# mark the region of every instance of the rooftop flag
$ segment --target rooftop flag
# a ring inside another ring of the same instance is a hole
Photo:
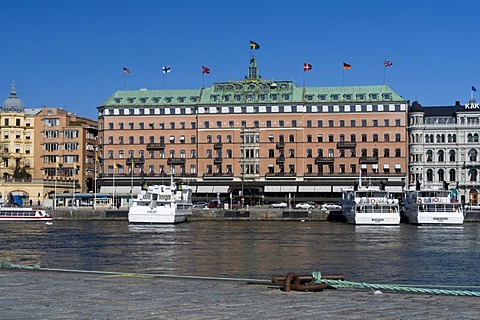
[[[394,64],[390,61],[384,61],[384,67],[389,67],[393,65]]]
[[[61,169],[63,168],[63,164],[59,163],[56,163],[56,168]]]
[[[162,67],[162,71],[165,75],[165,73],[170,73],[171,69],[171,67],[169,66],[164,66]]]
[[[475,92],[478,90],[473,86],[471,86],[471,90]]]
[[[256,50],[260,49],[260,45],[257,43],[253,41],[250,41],[250,49],[252,50]]]
[[[210,68],[206,67],[207,66],[202,66],[202,74],[210,74]]]
[[[133,71],[125,67],[123,67],[123,73],[128,74],[126,73],[130,73]]]
[[[305,70],[303,71],[308,71],[312,70],[312,65],[308,63],[304,63],[303,69]]]
[[[351,69],[351,64],[350,64],[343,62],[343,69]]]

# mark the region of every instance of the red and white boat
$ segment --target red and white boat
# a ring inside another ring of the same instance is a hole
[[[45,211],[39,209],[15,207],[0,207],[0,221],[51,221],[52,217]]]

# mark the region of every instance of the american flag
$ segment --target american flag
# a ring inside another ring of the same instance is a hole
[[[390,61],[384,61],[384,67],[389,67],[393,65],[394,64]]]

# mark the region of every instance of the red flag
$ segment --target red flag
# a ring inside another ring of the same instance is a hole
[[[130,73],[133,71],[125,67],[123,67],[123,73]]]
[[[308,71],[312,70],[312,65],[308,63],[304,63],[303,69],[305,70],[303,71]]]
[[[206,67],[207,66],[202,66],[202,74],[210,74],[210,68]]]
[[[393,65],[394,64],[390,61],[384,61],[384,67],[389,67]]]
[[[343,65],[343,69],[351,69],[351,65],[347,63],[344,62]]]

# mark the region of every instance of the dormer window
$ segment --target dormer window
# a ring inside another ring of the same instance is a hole
[[[227,102],[230,101],[231,96],[229,95],[224,95],[223,97],[223,101]]]
[[[147,98],[140,98],[141,103],[146,103],[147,102]]]
[[[159,103],[160,99],[160,97],[153,97],[152,99],[154,103]]]
[[[185,97],[179,97],[177,98],[178,102],[182,103],[185,102]]]
[[[271,100],[275,101],[278,100],[278,95],[275,93],[274,93],[270,95]]]
[[[379,99],[378,98],[378,94],[376,93],[371,93],[370,95],[370,99],[375,100]]]
[[[254,99],[254,94],[247,94],[247,101],[253,101]]]
[[[344,99],[347,100],[352,100],[352,94],[344,94]]]
[[[365,94],[361,93],[360,93],[356,95],[357,100],[365,100]]]
[[[392,98],[392,94],[390,93],[383,93],[382,95],[383,99],[387,100],[391,100]]]
[[[236,101],[241,101],[242,99],[242,95],[241,94],[238,94],[234,95],[235,102]]]
[[[116,103],[120,103],[121,102],[121,98],[116,98],[114,100]]]
[[[211,95],[210,97],[211,101],[215,102],[218,101],[218,95]]]
[[[136,98],[127,98],[128,103],[133,103],[135,99]]]
[[[309,94],[307,95],[305,95],[305,99],[308,101],[312,101],[313,99],[313,95]]]
[[[224,86],[220,84],[221,85],[217,85],[216,89],[219,90],[223,90],[224,88]]]
[[[332,94],[331,97],[332,100],[339,100],[339,94]]]
[[[227,86],[228,91],[229,90],[233,90],[234,88],[234,86],[230,84]]]
[[[318,97],[319,99],[325,101],[327,99],[327,95],[325,94],[319,94]]]
[[[286,94],[282,94],[283,101],[284,100],[290,100],[290,94],[288,93],[284,93]]]
[[[194,96],[191,96],[190,99],[191,102],[197,102],[198,101],[198,97]]]
[[[165,97],[165,101],[168,103],[171,103],[173,98],[174,97]]]
[[[248,88],[251,90],[255,89],[255,85],[253,84],[249,84]]]

